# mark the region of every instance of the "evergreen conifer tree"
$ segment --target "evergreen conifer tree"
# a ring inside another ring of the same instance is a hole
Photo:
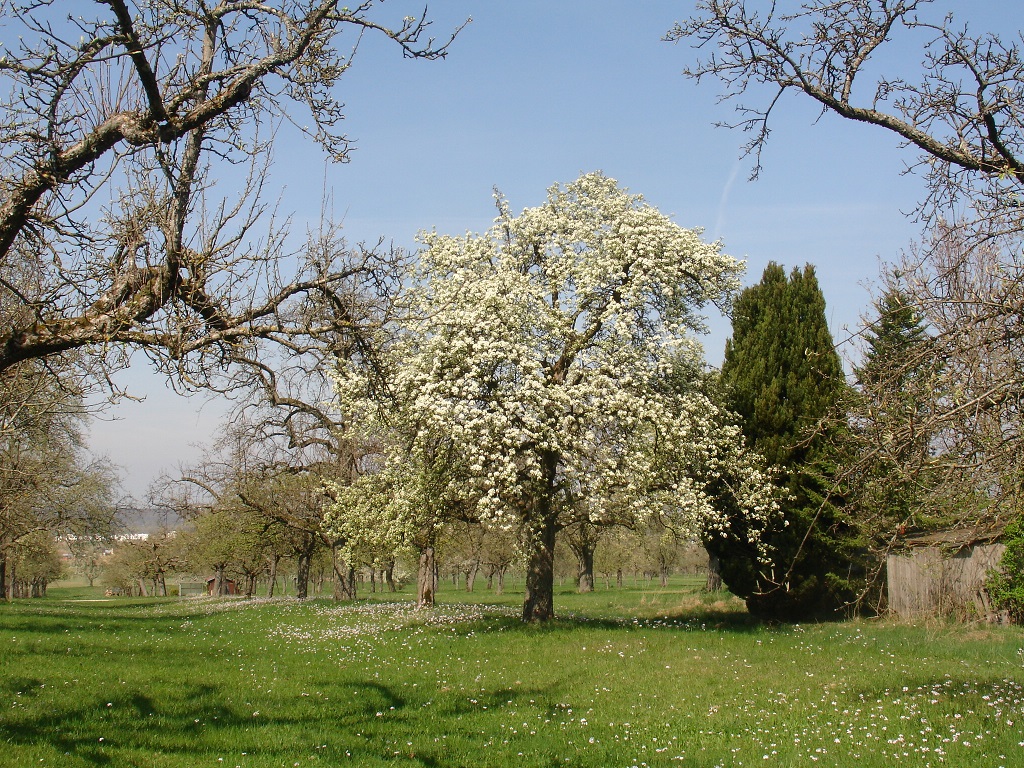
[[[909,294],[894,284],[874,302],[875,318],[864,332],[866,344],[862,363],[854,369],[855,384],[836,416],[849,426],[838,441],[839,473],[851,490],[847,500],[851,516],[871,557],[868,579],[871,594],[877,595],[879,608],[884,604],[884,567],[887,554],[900,543],[901,535],[915,531],[938,529],[954,525],[961,510],[945,496],[933,449],[935,436],[930,426],[936,401],[942,399],[941,374],[944,363],[938,356],[926,325]]]
[[[907,394],[906,388],[926,370],[933,368],[926,329],[920,314],[916,310],[909,295],[898,289],[890,289],[874,303],[878,318],[866,332],[865,337],[868,345],[864,356],[864,363],[854,371],[860,387],[883,386],[887,389]]]
[[[759,563],[753,550],[736,537],[710,537],[706,543],[711,554],[720,557],[723,579],[733,593],[745,598],[750,612],[763,617],[788,620],[835,614],[857,594],[855,582],[862,572],[856,553],[860,547],[855,532],[843,515],[841,489],[833,488],[833,459],[828,438],[815,429],[834,408],[845,388],[841,363],[826,322],[825,303],[812,266],[793,270],[788,278],[782,266],[770,263],[764,271],[761,282],[743,291],[734,305],[733,336],[727,343],[721,377],[730,405],[739,416],[749,445],[779,469],[778,481],[788,496],[781,501],[784,518],[764,536],[772,548],[772,564]]]

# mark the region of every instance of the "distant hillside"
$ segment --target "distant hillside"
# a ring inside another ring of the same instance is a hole
[[[118,513],[118,519],[123,529],[128,532],[154,534],[164,530],[176,530],[182,528],[184,521],[178,515],[171,511],[164,509],[158,509],[122,508]]]

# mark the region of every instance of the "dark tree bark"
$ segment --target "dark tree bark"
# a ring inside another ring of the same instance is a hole
[[[554,618],[553,601],[555,544],[557,525],[555,517],[549,514],[542,518],[539,529],[533,536],[529,544],[530,553],[527,567],[523,613],[523,620],[527,622],[544,622]]]
[[[429,607],[434,605],[436,600],[436,592],[438,584],[438,568],[435,549],[431,543],[421,548],[417,581],[417,604],[421,607]]]
[[[595,587],[594,570],[594,562],[595,546],[582,547],[576,552],[578,560],[579,569],[578,576],[578,592],[585,593],[593,592]]]
[[[332,549],[332,562],[334,577],[333,600],[355,600],[357,596],[356,574],[353,567],[340,553],[342,542],[333,542]]]
[[[274,554],[269,559],[268,592],[268,598],[273,598],[277,582],[277,572],[280,559],[280,555]]]
[[[708,572],[705,587],[705,591],[710,592],[717,592],[723,590],[723,584],[720,569],[719,557],[715,554],[708,553]]]
[[[312,557],[316,546],[316,540],[313,535],[308,533],[303,535],[304,544],[296,554],[296,598],[305,600],[308,596],[308,590]]]
[[[306,599],[308,595],[309,572],[310,562],[309,556],[304,554],[300,554],[297,559],[295,580],[296,586],[296,597],[299,599]]]

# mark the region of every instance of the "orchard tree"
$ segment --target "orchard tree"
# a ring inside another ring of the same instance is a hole
[[[75,378],[65,379],[63,368],[53,369],[39,361],[31,361],[0,374],[0,596],[10,597],[13,584],[6,576],[21,542],[63,537],[86,541],[112,534],[114,524],[118,479],[109,462],[91,457],[84,448],[87,418],[83,392],[77,387]]]
[[[929,0],[792,0],[766,5],[748,0],[699,0],[696,15],[672,28],[667,39],[691,41],[704,54],[685,71],[690,77],[719,79],[725,100],[736,100],[739,118],[729,125],[750,133],[746,151],[754,156],[757,176],[775,112],[784,108],[789,93],[813,100],[822,110],[885,130],[920,154],[910,169],[923,174],[927,192],[915,212],[926,228],[920,243],[906,251],[885,274],[886,289],[902,291],[929,330],[929,353],[945,364],[935,375],[935,394],[927,411],[890,434],[889,455],[916,457],[922,433],[932,437],[934,452],[942,455],[939,492],[966,510],[958,524],[1002,523],[1013,516],[1014,501],[1024,492],[1019,394],[1024,387],[1024,339],[1019,318],[1024,296],[1024,122],[1024,64],[1018,31],[978,34],[954,13],[941,17],[930,12]],[[921,364],[916,355],[889,362],[889,379],[913,378]],[[914,71],[896,71],[892,50],[920,49]],[[901,471],[909,477],[917,471],[913,462]]]
[[[49,583],[68,576],[67,569],[57,549],[54,537],[45,531],[38,530],[20,538],[7,557],[9,570],[10,592],[13,598],[32,598],[45,597]]]
[[[334,161],[347,160],[349,143],[341,130],[342,108],[337,87],[362,37],[375,34],[392,41],[406,57],[432,59],[444,56],[449,40],[436,44],[423,17],[403,17],[388,25],[385,3],[368,1],[346,6],[335,0],[287,0],[272,4],[233,0],[138,1],[104,0],[76,3],[73,16],[64,2],[3,3],[0,9],[7,47],[0,59],[0,133],[0,304],[5,307],[0,333],[0,373],[32,359],[72,359],[92,375],[126,365],[132,349],[141,349],[181,387],[205,386],[237,358],[252,358],[259,339],[294,345],[352,323],[352,318],[309,313],[309,305],[327,305],[349,277],[372,269],[364,254],[290,245],[286,223],[273,220],[262,237],[256,228],[266,209],[260,200],[274,138],[282,121],[321,146]],[[217,177],[237,178],[240,191],[226,190],[218,203]],[[295,261],[292,275],[279,266]]]
[[[434,606],[439,581],[438,547],[446,529],[456,523],[474,523],[472,492],[468,488],[452,441],[417,435],[421,420],[411,408],[414,404],[391,394],[383,395],[392,409],[386,416],[378,408],[379,403],[369,403],[364,366],[357,369],[349,366],[349,375],[338,380],[339,399],[347,405],[353,441],[376,446],[374,455],[364,457],[355,481],[324,480],[331,503],[325,518],[324,528],[337,540],[344,542],[344,554],[350,559],[360,550],[381,554],[411,552],[417,561],[417,604],[421,607]]]
[[[784,516],[764,537],[771,548],[772,564],[767,568],[745,541],[712,536],[704,540],[710,553],[718,558],[722,578],[733,593],[745,599],[751,613],[771,618],[796,619],[835,612],[857,595],[849,577],[861,572],[852,559],[859,543],[843,512],[841,495],[833,485],[827,439],[816,430],[832,411],[845,389],[843,371],[826,322],[825,303],[811,265],[787,275],[782,267],[772,262],[766,267],[761,282],[744,290],[736,301],[733,316],[733,336],[727,341],[721,376],[731,406],[739,416],[749,445],[781,470],[777,480],[787,496],[781,503]]]
[[[397,362],[392,387],[419,417],[406,453],[414,467],[428,466],[438,439],[450,440],[460,483],[481,522],[517,531],[527,562],[524,621],[552,619],[556,533],[573,522],[578,500],[614,500],[614,506],[634,508],[638,517],[665,515],[692,532],[717,530],[726,524],[711,486],[726,473],[737,479],[728,489],[745,516],[760,521],[774,513],[774,500],[764,474],[742,449],[738,428],[722,428],[718,406],[703,392],[674,393],[660,384],[672,357],[685,357],[699,367],[702,350],[688,335],[704,328],[699,311],[709,303],[727,304],[738,285],[741,263],[721,253],[719,243],[706,243],[603,175],[592,172],[565,186],[552,186],[545,203],[514,216],[504,198],[498,196],[498,218],[487,234],[456,237],[427,232],[416,272],[411,276],[407,327],[392,351]],[[344,370],[338,391],[347,391]],[[757,524],[749,527],[755,548]]]
[[[577,586],[579,593],[586,593],[593,592],[595,588],[595,555],[602,538],[605,529],[594,526],[586,519],[582,519],[578,522],[563,529],[563,539],[572,553],[576,558],[578,566]]]
[[[1024,125],[1019,118],[1024,102],[1024,64],[1016,31],[1005,40],[993,33],[975,34],[954,14],[928,16],[931,0],[787,0],[766,5],[749,0],[698,0],[696,15],[669,30],[667,40],[691,42],[704,55],[684,71],[695,80],[713,76],[723,84],[723,99],[737,101],[738,120],[723,124],[747,132],[751,137],[744,150],[755,157],[754,176],[760,171],[762,154],[771,133],[771,119],[790,93],[810,99],[824,111],[886,130],[921,153],[914,169],[924,172],[928,193],[918,212],[933,226],[964,202],[973,207],[974,218],[965,224],[978,236],[1024,231]],[[886,57],[892,49],[920,48],[919,72],[892,72],[895,62]]]
[[[115,542],[111,556],[106,561],[102,581],[110,588],[131,595],[137,590],[139,596],[167,596],[166,579],[168,575],[178,571],[183,562],[181,543],[175,532],[163,530],[142,539],[126,539]]]

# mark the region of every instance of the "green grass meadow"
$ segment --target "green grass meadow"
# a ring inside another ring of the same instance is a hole
[[[346,606],[322,600],[103,599],[98,590],[52,588],[49,598],[0,605],[0,766],[739,766],[883,765],[1024,766],[1024,633],[1018,628],[896,624],[880,621],[770,627],[752,623],[734,601],[701,599],[694,583],[677,582],[668,587],[627,587],[578,596],[567,588],[555,597],[562,618],[546,626],[524,626],[516,619],[521,594],[441,592],[442,604],[432,611],[416,611],[406,595],[380,595]]]

